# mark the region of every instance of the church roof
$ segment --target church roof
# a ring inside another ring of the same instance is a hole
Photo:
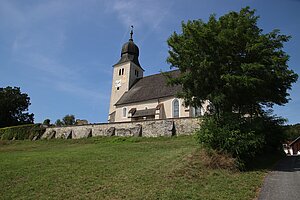
[[[125,92],[115,105],[119,105],[132,103],[162,98],[164,97],[175,96],[177,92],[181,91],[182,87],[180,85],[170,86],[167,85],[167,81],[165,76],[161,73],[157,74],[144,77],[140,79],[131,87],[129,91]],[[178,77],[180,73],[179,69],[173,71],[167,72],[170,76],[174,77]]]

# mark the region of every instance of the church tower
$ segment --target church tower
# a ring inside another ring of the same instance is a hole
[[[125,92],[126,92],[135,84],[137,80],[143,77],[143,73],[144,71],[140,64],[138,59],[139,55],[139,49],[137,45],[133,41],[132,34],[133,36],[133,30],[130,31],[130,37],[129,41],[122,46],[121,55],[120,59],[113,67],[113,72],[112,83],[110,103],[109,114],[109,122],[115,122],[115,115],[121,115],[121,113],[118,113],[115,105]]]

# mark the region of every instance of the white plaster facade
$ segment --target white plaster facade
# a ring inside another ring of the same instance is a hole
[[[113,67],[113,74],[111,92],[109,113],[113,113],[116,109],[115,103],[119,100],[124,93],[127,92],[137,79],[143,77],[143,69],[132,62],[125,62],[127,63],[117,64]],[[134,73],[137,72],[139,73]]]
[[[173,103],[176,98],[179,102],[179,116],[178,118],[189,117],[196,117],[195,109],[191,107],[185,107],[183,103],[183,99],[177,98],[173,96],[169,96],[171,97],[160,98],[162,99],[156,99],[140,102],[129,104],[122,105],[118,106],[115,106],[115,122],[131,121],[142,120],[142,118],[137,119],[131,118],[129,113],[128,113],[132,108],[136,108],[138,110],[152,109],[157,108],[158,105],[164,105],[161,108],[156,111],[155,119],[163,119],[176,118],[178,117],[174,117],[174,112]],[[203,108],[201,108],[201,112],[196,116],[199,116],[204,115],[204,114],[207,110],[208,102],[205,102],[205,104],[203,104]],[[125,107],[127,111],[127,114],[124,118],[123,114],[123,110]],[[147,119],[151,119],[153,118],[149,118]],[[143,118],[146,119],[148,118]]]

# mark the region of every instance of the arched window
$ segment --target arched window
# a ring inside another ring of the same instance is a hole
[[[122,109],[123,112],[122,115],[125,119],[127,116],[127,108],[126,107]]]
[[[179,116],[179,103],[178,99],[174,99],[172,104],[172,108],[173,114],[172,112],[173,116],[171,117],[175,118],[178,118]]]
[[[119,69],[119,77],[121,74],[121,69]]]

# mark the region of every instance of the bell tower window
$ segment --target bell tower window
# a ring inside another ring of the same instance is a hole
[[[120,69],[119,70],[119,76],[124,75],[124,68]]]
[[[139,75],[139,71],[137,70],[135,70],[135,76],[138,77]]]

